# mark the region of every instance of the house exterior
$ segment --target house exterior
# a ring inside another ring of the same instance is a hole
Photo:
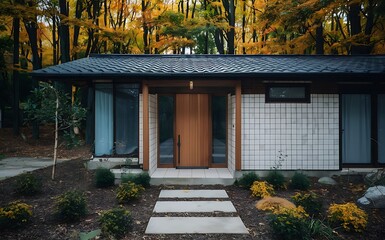
[[[106,158],[123,157],[136,161],[150,174],[158,168],[227,168],[232,174],[246,170],[268,170],[277,165],[280,158],[283,170],[339,170],[350,167],[381,167],[385,165],[385,56],[245,55],[94,55],[90,57],[35,71],[31,75],[38,80],[52,80],[67,81],[73,84],[86,84],[94,89],[94,108],[92,113],[95,121],[94,140],[94,158]]]

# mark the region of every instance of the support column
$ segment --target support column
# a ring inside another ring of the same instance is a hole
[[[242,128],[241,121],[241,104],[242,100],[241,89],[241,81],[238,81],[236,85],[235,91],[236,99],[235,123],[235,170],[240,171],[241,169],[241,135],[241,126]]]
[[[149,96],[148,85],[144,82],[142,87],[143,103],[143,170],[148,172],[149,168]]]

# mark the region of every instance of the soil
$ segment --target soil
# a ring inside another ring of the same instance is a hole
[[[257,200],[250,195],[250,191],[234,186],[209,185],[191,186],[173,186],[152,186],[146,189],[139,199],[122,206],[130,210],[133,220],[133,230],[123,239],[270,239],[274,238],[268,223],[268,213],[255,210],[255,204]],[[12,201],[20,200],[33,206],[33,216],[29,224],[18,230],[0,230],[1,239],[78,239],[79,232],[88,232],[99,228],[98,218],[101,211],[110,209],[119,205],[115,197],[116,187],[102,189],[94,187],[94,172],[86,169],[84,164],[90,155],[89,146],[68,150],[60,149],[60,157],[71,159],[62,163],[57,166],[55,181],[50,180],[51,168],[37,170],[33,173],[44,181],[42,193],[28,197],[17,195],[14,190],[15,177],[0,181],[0,207]],[[251,235],[196,234],[192,235],[145,235],[144,232],[161,189],[225,189]],[[52,157],[51,152],[53,144],[48,130],[39,141],[31,140],[24,141],[22,137],[13,137],[11,129],[0,129],[0,155],[7,156]],[[322,197],[325,210],[330,203],[343,203],[351,201],[355,202],[366,190],[361,176],[343,176],[333,178],[338,182],[338,186],[328,186],[317,184],[316,179],[312,179],[313,183],[311,189]],[[54,217],[54,198],[66,191],[76,189],[86,193],[88,214],[78,222],[72,223],[61,222]],[[337,235],[344,239],[383,239],[385,232],[385,211],[381,209],[365,209],[369,216],[369,223],[367,229],[364,233],[347,233],[335,228]],[[290,190],[278,190],[275,195],[289,199],[296,191]]]

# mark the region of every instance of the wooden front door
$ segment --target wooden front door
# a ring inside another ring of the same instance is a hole
[[[207,167],[209,166],[210,151],[210,137],[211,135],[209,129],[209,98],[208,94],[177,94],[176,99],[176,166],[184,168]]]

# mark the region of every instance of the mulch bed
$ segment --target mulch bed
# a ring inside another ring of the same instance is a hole
[[[255,209],[256,199],[250,196],[250,191],[235,186],[205,185],[197,186],[152,186],[146,190],[140,199],[124,205],[124,207],[130,210],[134,221],[133,231],[127,235],[124,239],[269,239],[273,238],[268,222],[268,214]],[[110,209],[118,205],[115,196],[115,187],[104,189],[95,188],[93,181],[95,172],[86,170],[84,160],[70,160],[57,165],[57,175],[54,181],[50,180],[51,167],[33,172],[43,179],[43,192],[35,196],[27,197],[17,195],[14,191],[14,177],[0,182],[0,206],[4,205],[11,201],[20,200],[33,206],[33,217],[31,221],[26,227],[16,230],[6,230],[1,233],[1,239],[77,239],[79,232],[88,232],[99,228],[98,218],[100,211]],[[194,235],[144,235],[144,232],[161,189],[225,189],[249,231],[250,235],[198,234]],[[54,216],[54,198],[64,192],[71,189],[75,189],[85,192],[87,199],[88,216],[75,223],[64,223],[57,220]],[[353,177],[339,177],[339,186],[322,186],[314,182],[312,189],[323,197],[325,206],[332,202],[338,202],[355,201],[362,193],[360,186],[361,178]],[[383,210],[368,210],[369,216],[369,223],[367,231],[363,234],[338,232],[344,239],[382,239],[385,233],[385,215]],[[295,192],[291,190],[282,190],[277,192],[278,196],[289,198]]]
[[[272,239],[273,235],[268,224],[268,213],[255,210],[255,204],[257,200],[250,195],[250,191],[234,186],[198,185],[200,186],[152,186],[145,191],[140,199],[124,205],[132,214],[134,224],[133,229],[124,239],[266,239]],[[35,196],[26,197],[17,195],[14,190],[15,178],[0,181],[0,207],[12,201],[20,200],[33,206],[33,216],[30,223],[21,229],[13,230],[0,230],[0,239],[78,239],[79,232],[88,232],[99,228],[98,219],[101,211],[110,209],[119,205],[115,197],[116,187],[101,189],[94,186],[94,172],[86,169],[84,159],[88,159],[90,155],[90,146],[73,149],[60,148],[59,157],[75,159],[58,164],[56,171],[56,179],[51,181],[51,168],[40,169],[33,173],[43,180],[43,192]],[[225,189],[249,231],[250,235],[199,234],[192,235],[187,234],[181,235],[145,235],[144,232],[161,189]],[[29,129],[23,129],[27,140],[20,136],[13,138],[11,129],[0,129],[0,155],[7,156],[52,157],[53,136],[52,129],[43,128],[41,140],[31,140]],[[330,203],[343,203],[351,201],[355,202],[363,194],[366,189],[360,176],[342,176],[334,178],[339,184],[335,186],[326,186],[318,184],[314,178],[311,190],[322,197],[324,204],[324,212]],[[56,196],[73,189],[79,190],[85,193],[87,197],[88,214],[78,222],[72,223],[64,223],[57,220],[54,216],[54,200]],[[363,233],[344,233],[340,228],[336,230],[343,239],[382,239],[385,234],[385,210],[366,209],[369,216],[369,222],[367,230]],[[295,190],[278,190],[275,195],[289,199],[295,194]]]

